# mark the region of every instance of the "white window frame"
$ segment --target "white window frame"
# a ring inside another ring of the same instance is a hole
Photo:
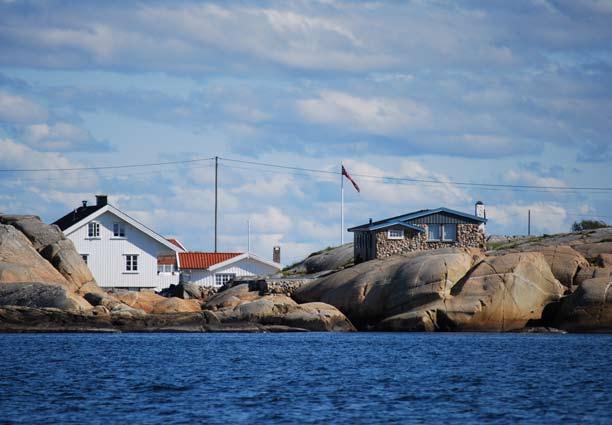
[[[139,273],[138,263],[138,259],[139,255],[137,254],[124,254],[124,261],[125,259],[124,266],[124,273]]]
[[[447,224],[443,224],[441,228],[441,235],[442,241],[447,242],[453,242],[457,240],[457,224],[448,223]],[[446,237],[446,233],[447,226],[454,226],[455,231],[454,232],[454,238],[450,239]]]
[[[387,232],[387,238],[391,240],[400,240],[404,239],[405,234],[403,229],[389,229]],[[402,234],[397,234],[393,235],[392,232],[397,232]]]
[[[175,265],[173,264],[158,264],[157,267],[158,274],[172,274],[176,271],[175,269]]]
[[[113,238],[120,239],[125,239],[125,233],[126,235],[125,228],[125,223],[121,222],[114,222],[113,225]]]
[[[96,221],[92,221],[88,223],[87,230],[87,237],[91,239],[95,239],[100,238],[100,223]]]
[[[236,273],[217,273],[214,275],[215,281],[215,286],[222,286],[230,281],[236,277]]]

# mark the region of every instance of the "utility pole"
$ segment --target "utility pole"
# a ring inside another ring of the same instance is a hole
[[[215,195],[214,228],[214,252],[217,253],[217,245],[218,223],[218,156],[215,156]]]
[[[528,236],[532,235],[531,234],[531,212],[529,208],[528,210]]]
[[[344,243],[344,176],[342,172],[343,168],[343,165],[341,161],[341,171],[340,175],[341,179],[341,245],[345,244]]]

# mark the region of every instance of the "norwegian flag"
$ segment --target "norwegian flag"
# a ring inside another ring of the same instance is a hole
[[[342,164],[342,175],[346,177],[352,184],[357,191],[358,192],[360,192],[360,189],[358,185],[355,181],[349,174],[346,170],[344,166]]]

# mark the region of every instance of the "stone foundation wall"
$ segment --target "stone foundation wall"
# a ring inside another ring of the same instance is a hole
[[[381,231],[376,233],[376,258],[386,258],[394,255],[398,255],[416,251],[437,249],[447,247],[464,247],[485,248],[485,237],[484,233],[480,231],[478,225],[470,224],[457,224],[457,241],[427,241],[427,232],[419,232],[405,229],[403,239],[389,239],[387,230]],[[422,226],[427,227],[427,225]]]

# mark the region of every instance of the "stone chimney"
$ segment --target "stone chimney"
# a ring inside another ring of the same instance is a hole
[[[87,207],[87,202],[88,202],[87,200],[83,200],[82,202],[82,206],[83,208]]]
[[[96,195],[96,206],[103,206],[107,205],[108,199],[107,195]]]
[[[281,250],[280,246],[274,246],[273,249],[273,262],[278,263],[282,262],[281,261]]]

